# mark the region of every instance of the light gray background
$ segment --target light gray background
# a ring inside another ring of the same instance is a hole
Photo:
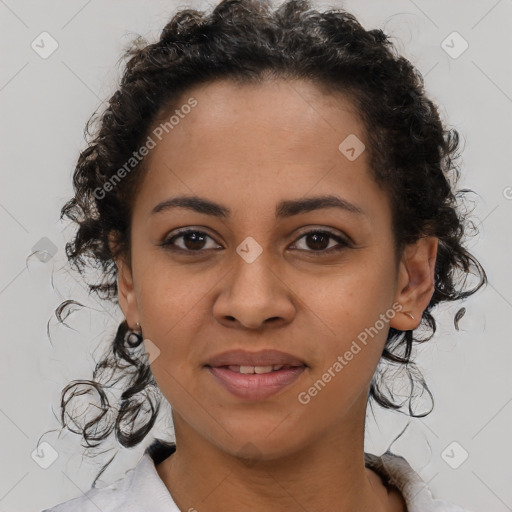
[[[68,271],[63,245],[71,238],[74,228],[57,220],[61,205],[72,196],[71,176],[78,154],[85,146],[82,132],[88,118],[113,91],[120,71],[116,64],[126,43],[138,33],[153,41],[177,7],[206,8],[207,2],[92,0],[0,0],[0,35],[3,51],[0,71],[1,151],[0,221],[3,247],[0,277],[0,304],[2,332],[0,431],[0,512],[40,510],[81,494],[89,488],[99,468],[114,452],[92,459],[84,458],[79,437],[66,431],[59,434],[60,390],[72,379],[89,379],[93,368],[122,317],[119,311],[87,295],[80,277]],[[512,187],[511,160],[512,77],[510,64],[512,0],[459,1],[425,0],[352,1],[329,3],[352,10],[366,28],[381,28],[393,37],[398,49],[422,71],[430,96],[441,105],[442,118],[465,137],[462,186],[470,187],[481,195],[475,212],[481,235],[469,244],[488,272],[491,285],[464,304],[468,311],[456,333],[451,320],[455,308],[442,312],[437,336],[418,351],[418,360],[436,401],[436,409],[426,418],[412,420],[406,433],[392,448],[406,457],[436,495],[475,511],[512,511],[512,442],[510,438],[512,410],[510,319],[512,315],[511,232]],[[380,455],[408,422],[408,417],[377,409],[376,421],[369,415],[366,450]],[[116,465],[105,472],[102,485],[109,483],[135,465],[149,441],[149,436],[140,447],[119,452]],[[74,312],[67,320],[71,328],[57,327],[53,311],[64,299],[76,299],[91,308]],[[30,46],[43,30],[49,32],[60,46],[48,59],[42,59]],[[45,470],[30,457],[38,442],[48,442],[59,457]],[[440,44],[455,30],[469,43],[469,48],[457,58],[450,57]],[[29,254],[44,236],[57,246],[57,254],[46,263]],[[469,458],[455,470],[447,464],[445,450],[454,440],[459,444],[447,453],[455,460],[466,450]],[[153,433],[161,435],[168,427],[166,414]],[[45,334],[49,318],[53,345]]]

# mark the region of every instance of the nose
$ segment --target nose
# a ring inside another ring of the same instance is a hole
[[[221,289],[214,304],[213,314],[219,323],[231,327],[237,326],[253,330],[260,330],[271,324],[276,327],[281,327],[292,321],[296,311],[293,298],[293,291],[289,284],[285,283],[276,266],[263,252],[256,260],[249,263],[238,256],[232,269],[221,282]]]

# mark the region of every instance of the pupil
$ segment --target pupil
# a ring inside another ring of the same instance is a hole
[[[311,234],[307,236],[307,240],[313,240],[313,244],[308,243],[308,246],[313,249],[319,250],[321,249],[325,249],[328,245],[329,236],[325,234],[319,233],[314,233],[316,234]],[[322,240],[327,243],[318,243],[320,238],[320,240]]]
[[[200,249],[202,248],[202,244],[204,244],[204,236],[203,236],[196,232],[191,232],[193,233],[188,233],[184,235],[184,241],[185,245],[189,250]]]

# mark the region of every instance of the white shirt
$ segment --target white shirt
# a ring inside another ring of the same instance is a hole
[[[92,488],[82,496],[69,500],[43,512],[112,512],[186,512],[179,509],[157,472],[155,465],[175,451],[175,444],[171,448],[163,446],[157,441],[146,450],[135,468],[128,470],[124,477],[106,487],[100,488]],[[400,490],[406,503],[408,512],[471,512],[458,506],[442,500],[434,499],[427,485],[403,457],[387,452],[381,456],[365,453],[365,465],[380,475],[386,485],[391,484]]]

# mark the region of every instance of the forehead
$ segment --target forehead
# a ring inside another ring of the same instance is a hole
[[[369,173],[364,124],[355,107],[348,98],[339,93],[327,94],[308,81],[275,79],[257,84],[239,84],[229,80],[218,81],[195,87],[185,93],[163,119],[163,124],[174,114],[173,124],[162,130],[162,123],[155,123],[150,134],[156,143],[145,159],[146,173],[137,202],[147,215],[158,202],[170,197],[183,194],[207,197],[218,202],[229,202],[233,210],[238,212],[261,205],[276,204],[286,198],[299,198],[313,191],[315,196],[334,192],[352,202],[357,199],[378,205],[382,200],[382,192]],[[347,154],[345,150],[355,148],[356,159],[353,152]],[[182,106],[196,103],[192,109]],[[267,207],[265,214],[274,215]]]
[[[183,139],[198,133],[202,134],[204,145],[217,136],[228,135],[232,143],[247,143],[246,152],[252,148],[256,149],[255,143],[265,144],[267,150],[278,148],[281,152],[284,143],[302,153],[315,149],[311,144],[303,145],[304,138],[309,137],[317,142],[327,134],[331,135],[325,141],[325,146],[330,145],[345,134],[353,133],[364,139],[364,125],[355,107],[348,98],[340,93],[329,93],[316,87],[313,83],[303,80],[272,79],[259,83],[236,83],[231,80],[220,80],[195,87],[182,96],[175,104],[177,110],[193,96],[198,105],[180,121],[182,130],[175,130],[179,126],[172,127],[177,144]]]

